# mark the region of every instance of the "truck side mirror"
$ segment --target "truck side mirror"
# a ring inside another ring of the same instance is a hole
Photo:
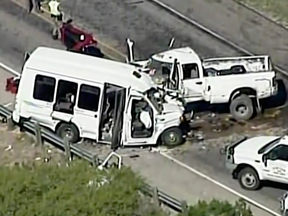
[[[262,156],[262,162],[263,162],[265,166],[267,166],[267,162],[268,156],[269,155],[265,154]]]

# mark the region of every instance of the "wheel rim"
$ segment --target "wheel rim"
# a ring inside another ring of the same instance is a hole
[[[236,107],[236,111],[238,115],[244,116],[248,113],[249,109],[246,105],[242,104],[243,105],[240,105]]]
[[[175,143],[177,141],[177,137],[174,132],[170,132],[168,136],[169,138],[169,142],[171,143]]]
[[[74,136],[74,134],[72,130],[70,129],[72,128],[65,128],[62,133],[62,138],[64,139],[65,138],[69,140],[73,140],[72,139]]]
[[[244,175],[241,177],[241,180],[244,186],[248,188],[251,188],[255,186],[256,184],[256,179],[255,175],[251,174],[252,173],[248,173]]]

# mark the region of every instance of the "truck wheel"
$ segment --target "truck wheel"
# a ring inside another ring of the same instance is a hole
[[[58,136],[64,140],[66,138],[72,143],[77,143],[75,142],[79,141],[79,132],[77,128],[74,124],[70,124],[62,123],[57,129],[56,133]]]
[[[252,117],[254,112],[254,108],[252,100],[246,95],[243,94],[231,101],[230,108],[230,112],[234,119],[239,120],[244,120],[244,121],[248,120]]]
[[[250,190],[255,190],[259,189],[260,185],[260,181],[258,175],[255,170],[249,167],[245,167],[247,168],[242,169],[239,174],[238,176],[238,180],[240,185],[243,189]]]
[[[178,128],[174,127],[176,128],[170,128],[163,132],[161,139],[164,144],[168,146],[175,146],[179,145],[183,143],[183,135],[182,131]]]

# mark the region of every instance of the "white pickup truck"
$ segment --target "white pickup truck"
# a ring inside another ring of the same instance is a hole
[[[253,56],[218,58],[202,60],[192,48],[188,47],[173,49],[169,49],[166,51],[152,55],[148,60],[142,61],[134,61],[134,52],[133,50],[134,42],[129,39],[127,40],[128,54],[127,62],[134,65],[138,65],[145,72],[147,72],[153,76],[158,77],[165,76],[169,78],[166,86],[168,89],[181,92],[185,99],[186,103],[192,103],[204,100],[212,104],[222,104],[229,103],[230,112],[235,119],[240,120],[247,120],[251,118],[255,111],[261,111],[261,106],[259,100],[275,95],[278,91],[275,71],[274,73],[272,62],[269,56]]]
[[[237,179],[243,189],[250,190],[257,190],[261,185],[261,181],[272,181],[274,182],[288,184],[288,136],[278,137],[280,136],[260,136],[248,139],[246,137],[233,144],[226,146],[225,150],[226,154],[226,166],[231,172],[233,177]]]

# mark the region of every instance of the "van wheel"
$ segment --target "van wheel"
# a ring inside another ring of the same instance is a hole
[[[77,128],[74,124],[70,124],[62,123],[58,128],[56,132],[57,135],[64,140],[65,138],[68,139],[69,142],[74,143],[78,142],[79,140],[79,132]]]
[[[240,185],[243,189],[250,190],[255,190],[259,189],[260,185],[260,181],[258,175],[255,170],[249,167],[245,167],[247,168],[242,169],[239,174],[238,176],[238,180]]]
[[[182,131],[178,128],[174,127],[176,128],[170,128],[163,132],[161,139],[164,144],[168,146],[175,146],[179,145],[183,143],[183,135]]]
[[[254,110],[253,102],[252,102],[251,98],[246,95],[243,94],[231,101],[230,108],[230,112],[234,119],[239,120],[245,121],[250,119],[253,116]]]

